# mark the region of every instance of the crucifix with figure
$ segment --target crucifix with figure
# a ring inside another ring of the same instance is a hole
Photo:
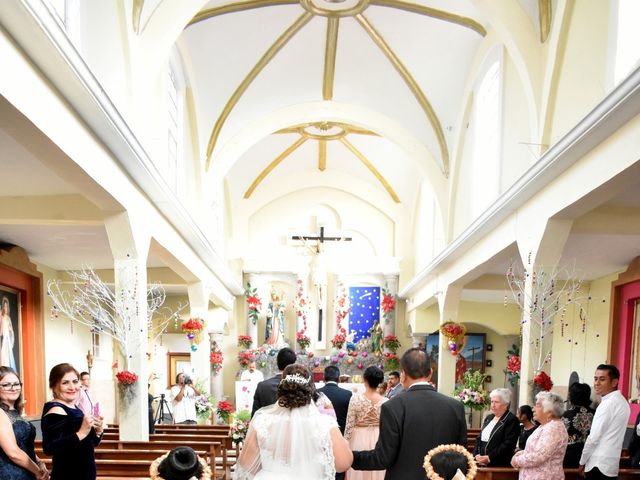
[[[352,241],[352,237],[325,236],[325,227],[321,225],[319,234],[311,235],[299,235],[291,236],[291,240],[298,241],[302,241],[305,247],[314,254],[312,261],[312,276],[313,282],[317,290],[318,306],[318,318],[317,341],[321,341],[323,336],[323,323],[325,299],[325,295],[327,283],[325,267],[322,259],[324,242],[329,242]],[[316,245],[310,245],[308,241],[315,241]]]

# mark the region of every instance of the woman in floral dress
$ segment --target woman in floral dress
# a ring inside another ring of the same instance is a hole
[[[541,424],[529,438],[526,444],[525,450],[517,451],[510,462],[514,468],[519,469],[519,480],[564,480],[565,476],[563,465],[564,456],[567,446],[568,435],[561,417],[564,412],[564,402],[560,396],[550,392],[544,391],[537,394],[534,409],[534,419]]]
[[[578,383],[573,383],[569,388],[568,397],[571,407],[565,411],[562,418],[568,433],[568,445],[564,460],[564,468],[578,468],[581,455],[587,438],[589,434],[595,411],[590,408],[591,400],[591,389],[588,384]]]
[[[352,451],[373,450],[378,440],[379,432],[380,407],[388,399],[377,392],[377,388],[384,378],[384,374],[382,370],[374,366],[370,366],[364,371],[363,378],[366,392],[354,394],[351,398],[349,405],[344,436]],[[346,474],[346,480],[384,480],[385,471],[358,471],[351,469]]]

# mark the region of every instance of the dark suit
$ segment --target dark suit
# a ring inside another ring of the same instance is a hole
[[[517,417],[509,411],[498,420],[491,433],[488,442],[481,442],[479,436],[473,454],[475,455],[488,455],[490,460],[489,467],[508,467],[515,452],[516,445],[520,432],[520,423]],[[483,429],[492,421],[495,415],[490,413],[486,418],[481,429]]]
[[[640,422],[640,412],[636,419],[632,433],[631,440],[628,448],[630,459],[630,464],[632,468],[640,468],[640,437],[637,433],[637,427]]]
[[[415,385],[403,393],[384,403],[381,408],[379,438],[374,450],[354,452],[354,461],[352,467],[357,470],[386,470],[385,480],[424,480],[426,475],[423,466],[424,457],[430,449],[442,444],[458,444],[467,447],[467,429],[463,405],[459,401],[439,393],[431,385]]]
[[[336,414],[337,420],[341,433],[344,434],[349,403],[352,396],[352,392],[348,390],[341,388],[337,384],[332,382],[333,383],[328,383],[317,391],[324,394],[325,394],[332,403]]]
[[[258,409],[275,403],[277,396],[277,387],[282,378],[281,374],[278,374],[273,377],[258,383],[254,394],[253,405],[251,416],[252,417]]]

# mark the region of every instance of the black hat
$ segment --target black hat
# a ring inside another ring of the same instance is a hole
[[[202,466],[199,461],[197,455],[193,449],[189,447],[177,447],[169,452],[166,458],[162,460],[158,468],[158,472],[163,479],[168,480],[188,480],[193,477],[200,478],[202,474]]]

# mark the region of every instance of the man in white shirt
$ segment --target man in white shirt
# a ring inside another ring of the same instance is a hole
[[[196,419],[195,398],[201,394],[193,385],[191,379],[183,373],[179,373],[176,378],[176,384],[171,389],[172,409],[173,421],[177,424],[196,424]]]
[[[249,381],[256,384],[264,380],[264,376],[262,372],[256,369],[256,362],[250,362],[246,370],[242,372],[241,377],[241,381]]]
[[[586,479],[610,479],[617,478],[622,447],[630,414],[630,408],[628,402],[617,389],[620,375],[618,368],[613,365],[602,364],[597,367],[594,377],[594,392],[602,397],[602,401],[595,413],[588,438],[587,438],[579,464],[581,473],[586,472]]]

